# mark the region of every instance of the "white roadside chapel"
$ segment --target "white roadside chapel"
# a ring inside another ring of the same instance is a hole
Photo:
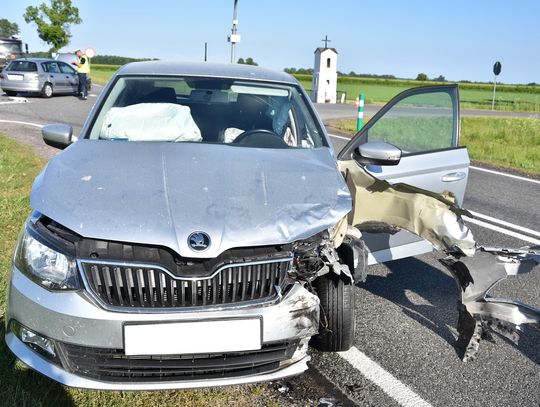
[[[337,52],[335,48],[328,48],[326,44],[330,41],[327,37],[323,40],[326,46],[315,49],[315,56],[314,69],[312,83],[312,93],[311,97],[313,102],[318,103],[336,103],[337,79]]]

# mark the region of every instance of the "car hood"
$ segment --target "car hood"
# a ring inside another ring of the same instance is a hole
[[[266,149],[194,143],[157,143],[80,140],[49,161],[34,183],[31,196],[31,207],[84,237],[109,240],[165,246],[185,257],[215,257],[229,248],[287,243],[309,237],[335,224],[351,210],[351,196],[329,149]],[[192,250],[188,243],[189,234],[200,230],[210,235],[210,246],[203,253]]]

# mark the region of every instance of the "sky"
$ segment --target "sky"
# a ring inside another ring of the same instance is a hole
[[[405,78],[415,78],[420,71],[432,78],[442,75],[448,80],[493,81],[493,63],[500,61],[503,69],[497,80],[506,83],[540,83],[540,0],[454,0],[450,1],[400,0],[334,0],[330,1],[308,0],[238,0],[238,31],[242,40],[236,47],[236,59],[252,57],[260,66],[280,70],[286,67],[313,68],[314,50],[323,45],[322,39],[327,35],[331,41],[328,46],[338,50],[338,70],[347,73],[389,74]],[[226,39],[231,30],[234,0],[71,0],[78,7],[83,23],[71,27],[72,39],[66,50],[94,48],[98,54],[169,60],[204,60],[204,43],[208,42],[208,61],[230,62],[230,45]],[[11,0],[2,4],[0,16],[18,24],[24,41],[29,45],[30,51],[44,51],[50,47],[38,37],[35,25],[26,23],[22,17],[28,5],[38,5],[43,1]]]

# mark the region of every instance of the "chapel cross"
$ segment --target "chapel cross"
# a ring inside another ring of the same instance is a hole
[[[325,39],[320,40],[324,42],[325,42],[325,49],[328,48],[327,45],[328,42],[330,42],[332,41],[328,39],[327,36],[326,34]]]

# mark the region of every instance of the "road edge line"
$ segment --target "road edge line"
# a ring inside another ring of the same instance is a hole
[[[0,119],[0,123],[17,124],[19,124],[31,126],[39,128],[43,128],[45,126],[39,124],[27,122],[20,121],[6,120]]]
[[[476,218],[479,218],[484,220],[490,222],[513,229],[517,231],[520,231],[533,236],[540,237],[540,232],[521,226],[502,220],[486,215],[471,210],[467,210]]]
[[[410,387],[403,383],[362,352],[353,346],[348,351],[340,352],[337,354],[350,364],[367,378],[379,387],[389,396],[404,407],[432,407],[432,405],[423,399],[413,391]]]
[[[466,221],[488,229],[519,239],[536,245],[540,245],[540,240],[524,235],[520,233],[508,230],[503,228],[499,226],[493,225],[483,221],[476,219],[470,218],[466,216],[463,216],[463,219]]]
[[[529,182],[540,184],[540,181],[538,180],[528,178],[511,174],[493,170],[483,168],[471,165],[469,168],[472,169],[497,175],[503,176]]]

